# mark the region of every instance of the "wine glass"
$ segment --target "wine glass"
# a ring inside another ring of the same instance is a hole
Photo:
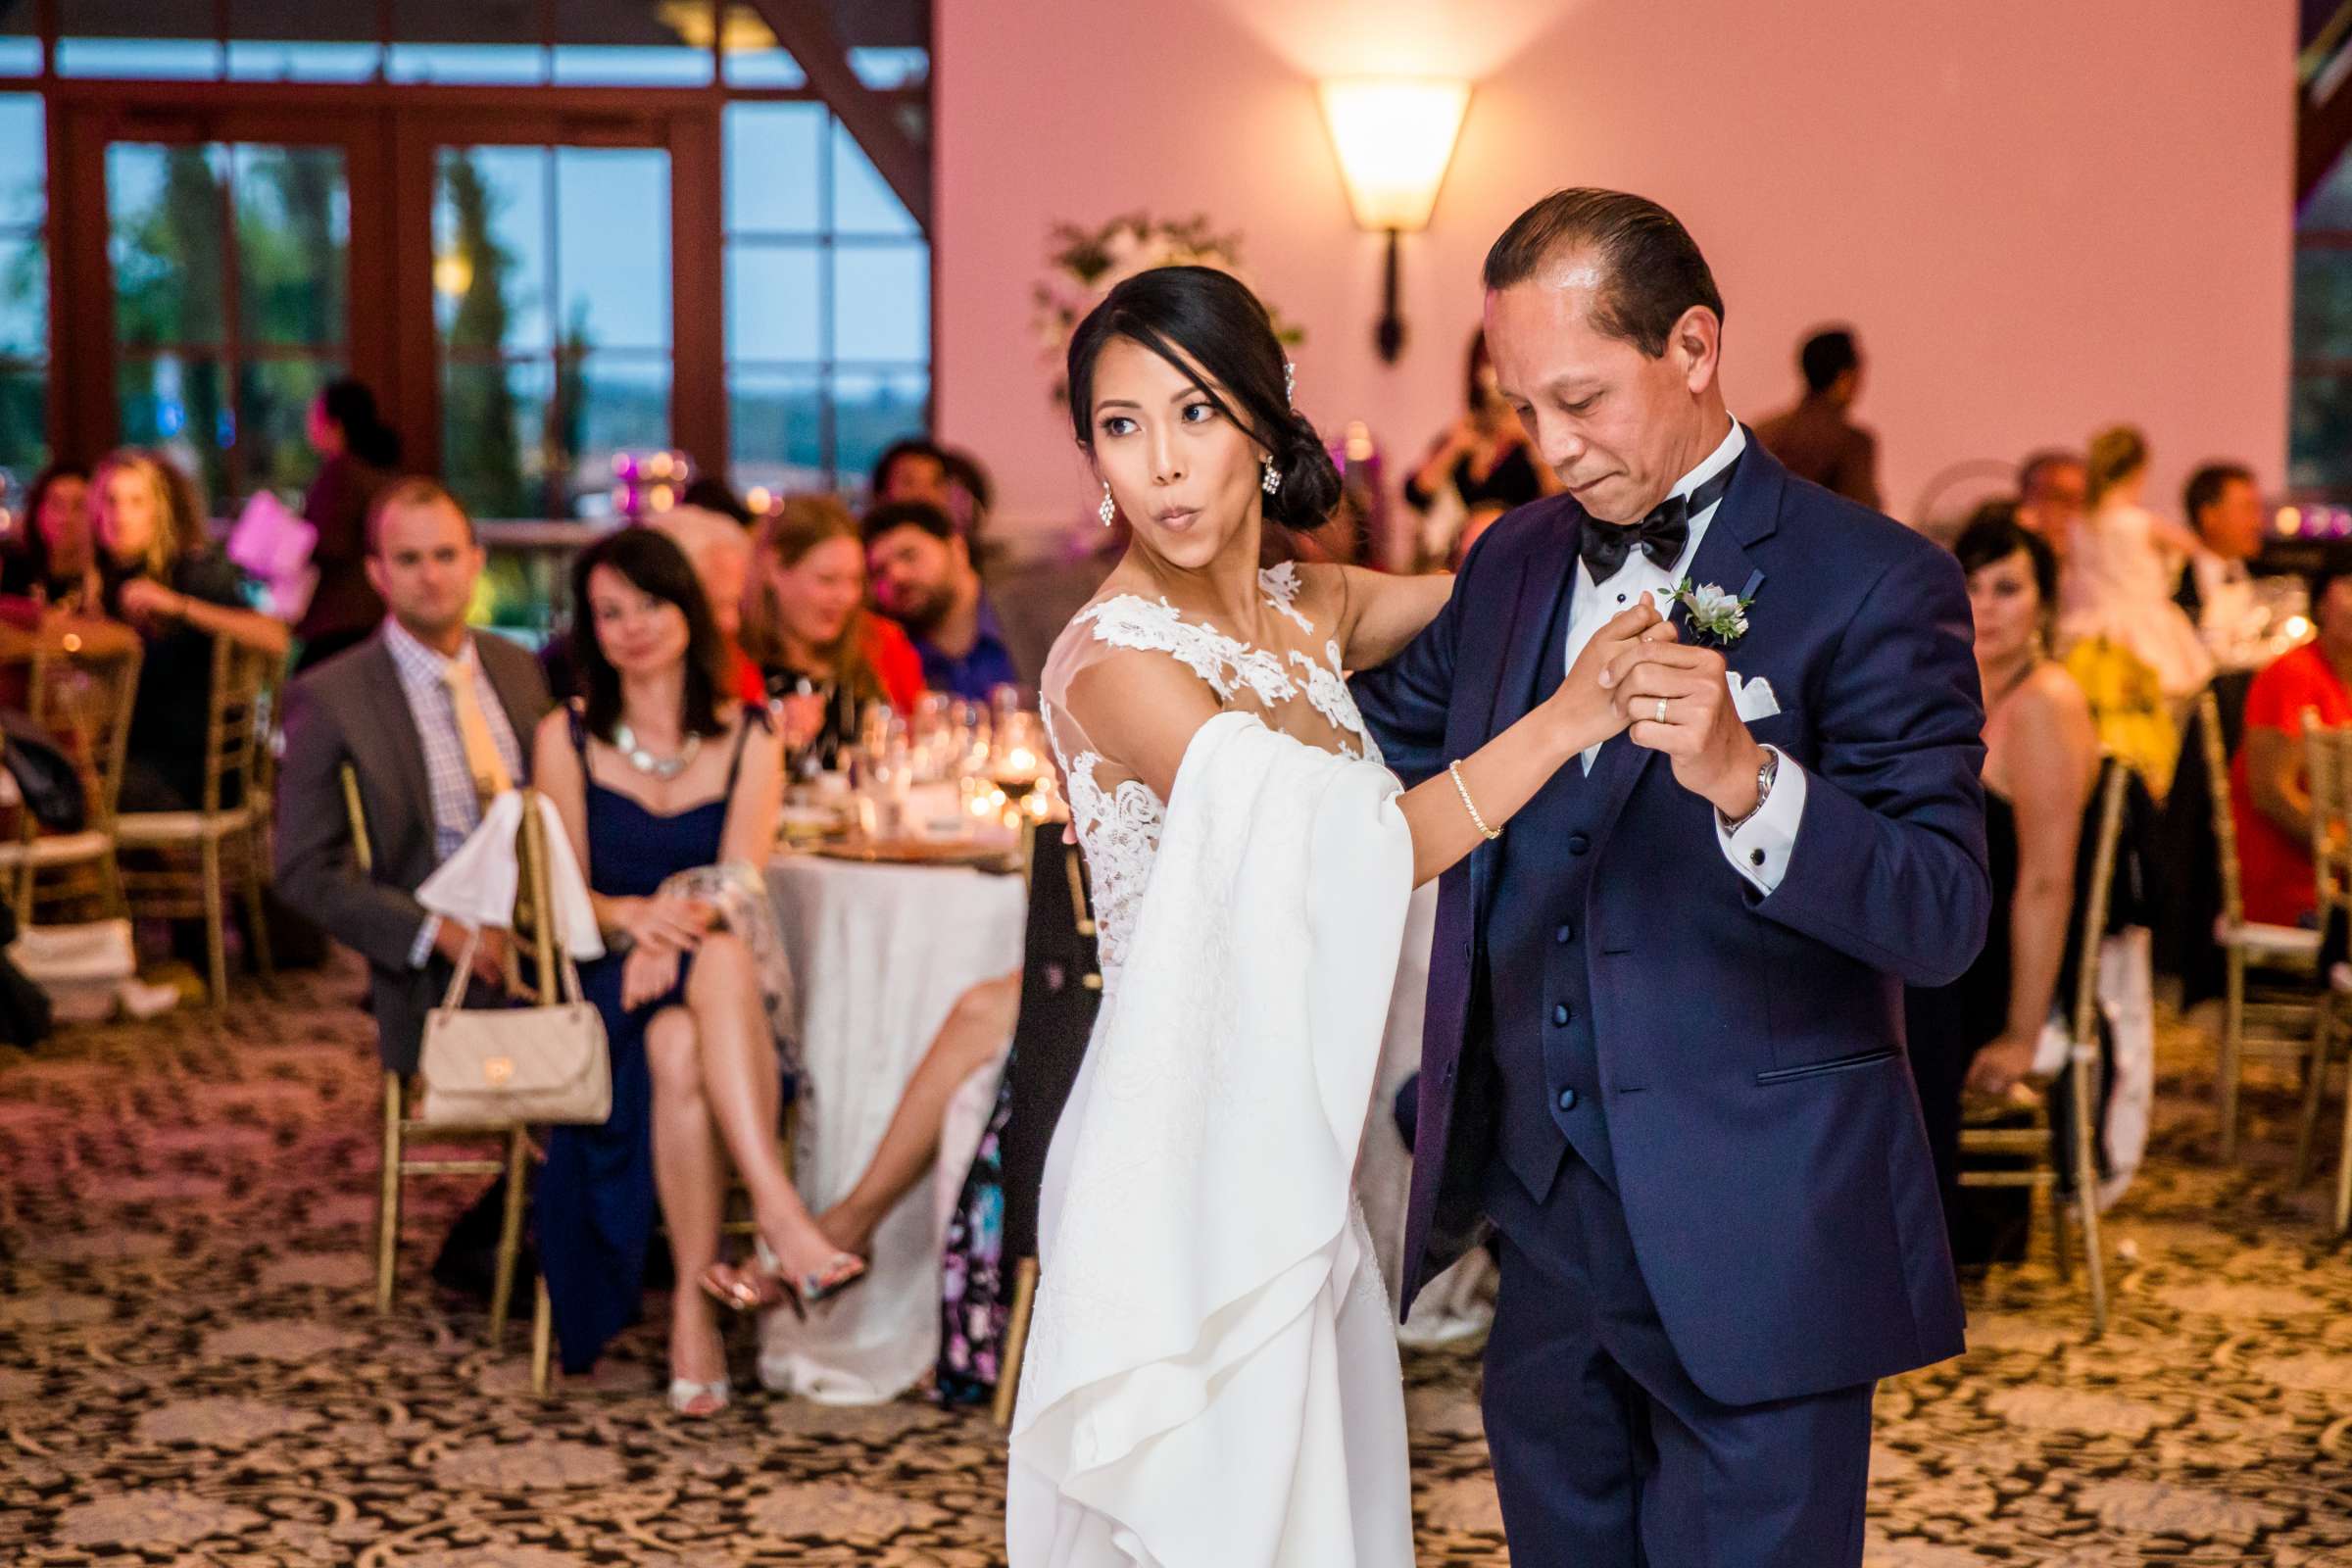
[[[988,775],[1016,806],[1035,789],[1049,770],[1043,727],[1036,713],[1016,709],[1001,714],[993,730]]]

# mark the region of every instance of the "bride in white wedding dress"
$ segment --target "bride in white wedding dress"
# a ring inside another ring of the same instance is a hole
[[[1557,767],[1621,727],[1598,674],[1631,641],[1674,635],[1645,604],[1604,628],[1552,698],[1450,771],[1406,791],[1382,763],[1342,673],[1386,661],[1436,615],[1450,584],[1334,566],[1259,565],[1263,526],[1315,527],[1338,500],[1339,479],[1312,426],[1291,408],[1289,370],[1262,306],[1227,273],[1168,267],[1121,282],[1072,337],[1067,375],[1075,435],[1103,484],[1103,522],[1123,513],[1134,529],[1128,553],[1056,642],[1043,681],[1045,712],[1093,881],[1105,994],[1088,1055],[1052,1143],[1040,1207],[1041,1281],[1010,1445],[1006,1536],[1011,1568],[1257,1568],[1410,1564],[1414,1550],[1403,1399],[1387,1297],[1351,1188],[1410,890],[1493,838]]]

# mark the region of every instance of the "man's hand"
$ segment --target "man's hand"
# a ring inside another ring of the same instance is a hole
[[[503,990],[508,986],[505,963],[508,936],[503,930],[487,929],[480,932],[471,964],[472,978],[485,985]],[[453,920],[443,918],[436,928],[433,945],[436,953],[453,966],[461,960],[468,934],[466,928]]]
[[[1634,743],[1666,754],[1679,784],[1712,803],[1724,818],[1735,822],[1752,813],[1758,806],[1757,775],[1767,756],[1740,718],[1731,701],[1725,658],[1714,650],[1654,641],[1619,651],[1599,676],[1602,686],[1611,691]]]

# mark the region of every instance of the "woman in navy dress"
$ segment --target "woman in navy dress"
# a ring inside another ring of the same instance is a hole
[[[682,1415],[710,1416],[726,1405],[729,1386],[713,1299],[741,1308],[812,1300],[847,1286],[864,1266],[827,1242],[795,1189],[779,1150],[780,1069],[752,951],[738,935],[716,927],[710,904],[659,891],[676,872],[729,863],[763,866],[773,840],[782,790],[781,747],[763,712],[730,698],[720,636],[687,560],[674,543],[650,529],[628,528],[610,536],[581,557],[574,573],[574,641],[583,697],[551,714],[536,733],[535,779],[556,805],[586,873],[609,955],[582,971],[583,992],[602,1013],[612,1060],[613,1109],[604,1125],[555,1128],[536,1201],[537,1236],[565,1370],[583,1372],[637,1312],[657,1206],[676,1264],[670,1327],[670,1402]],[[721,1211],[730,1165],[750,1191],[761,1245],[759,1263],[738,1269],[719,1260]]]

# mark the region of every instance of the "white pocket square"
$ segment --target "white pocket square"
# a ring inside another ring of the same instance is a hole
[[[1760,677],[1748,680],[1736,671],[1727,671],[1727,679],[1738,717],[1744,722],[1751,722],[1778,714],[1781,710],[1768,679]]]

